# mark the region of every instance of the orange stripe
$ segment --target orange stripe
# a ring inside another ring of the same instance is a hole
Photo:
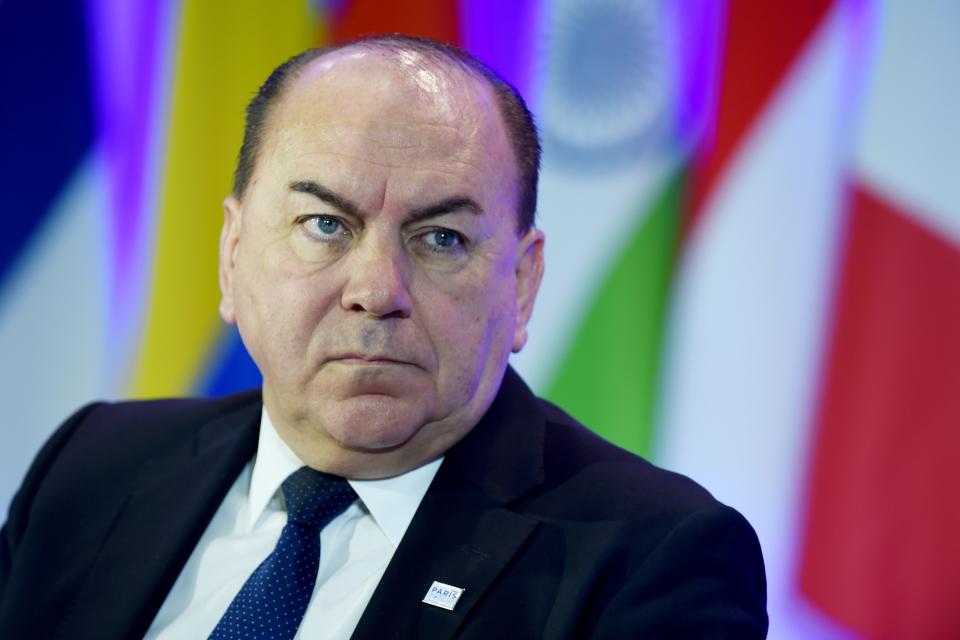
[[[701,149],[695,162],[691,207],[684,222],[684,236],[688,235],[702,215],[704,203],[738,146],[789,70],[832,4],[830,0],[806,0],[799,2],[772,2],[768,0],[737,0],[729,3],[719,96],[712,139],[707,141],[708,147]]]

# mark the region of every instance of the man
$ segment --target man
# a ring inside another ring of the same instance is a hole
[[[477,61],[446,45],[402,37],[384,37],[300,56],[277,69],[251,104],[233,195],[226,199],[220,263],[221,315],[236,324],[265,381],[261,393],[214,400],[159,401],[86,407],[68,421],[39,454],[14,502],[0,542],[0,637],[124,638],[287,637],[432,638],[548,637],[760,638],[766,630],[763,565],[755,535],[743,518],[685,478],[661,470],[598,439],[556,408],[535,398],[507,365],[508,355],[522,348],[543,268],[543,234],[533,226],[539,149],[531,118],[519,97]],[[300,516],[302,504],[315,502],[323,516]]]

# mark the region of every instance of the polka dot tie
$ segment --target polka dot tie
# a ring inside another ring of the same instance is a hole
[[[249,577],[209,637],[213,640],[239,639],[290,640],[295,636],[311,598],[316,580],[320,555],[320,531],[358,497],[345,479],[303,467],[288,477],[282,485],[288,516],[288,520],[273,551]]]

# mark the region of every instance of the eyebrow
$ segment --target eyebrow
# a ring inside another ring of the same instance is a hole
[[[407,216],[407,222],[416,222],[460,211],[464,211],[476,215],[481,215],[484,211],[471,197],[458,195],[446,198],[434,204],[410,210]],[[361,211],[360,207],[326,187],[312,180],[293,181],[289,186],[292,191],[311,195],[347,214],[354,216],[361,217]]]
[[[360,217],[360,207],[329,189],[311,180],[302,180],[293,182],[289,186],[290,190],[311,195],[332,206],[344,213],[354,216]]]
[[[472,199],[466,196],[452,196],[429,206],[412,209],[407,216],[409,222],[416,222],[463,210],[474,215],[481,215],[483,212],[482,208]]]

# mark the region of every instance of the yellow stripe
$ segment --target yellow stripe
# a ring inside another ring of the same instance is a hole
[[[241,143],[244,107],[273,67],[286,58],[316,43],[321,31],[305,0],[188,0],[183,3],[166,156],[162,184],[151,291],[141,351],[134,367],[130,394],[136,397],[182,394],[190,390],[224,327],[218,315],[217,259],[222,200],[229,191],[236,155]]]

